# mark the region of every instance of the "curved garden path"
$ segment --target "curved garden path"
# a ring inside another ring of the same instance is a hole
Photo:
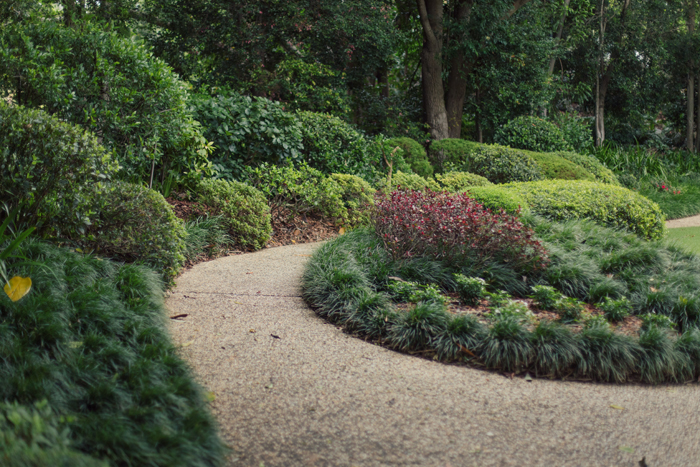
[[[172,335],[203,385],[214,394],[213,411],[220,424],[223,438],[234,450],[228,462],[230,466],[536,466],[638,466],[644,457],[648,466],[700,466],[700,387],[696,384],[677,386],[614,385],[542,380],[527,381],[460,366],[448,365],[394,352],[350,336],[315,315],[300,298],[299,284],[304,265],[317,245],[305,244],[267,249],[253,254],[231,256],[200,264],[181,276],[167,302],[172,315],[187,313],[187,318],[170,320]]]

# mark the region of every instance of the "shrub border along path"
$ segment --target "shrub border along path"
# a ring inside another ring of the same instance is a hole
[[[462,366],[447,365],[385,349],[347,335],[318,316],[303,303],[299,285],[304,266],[317,245],[307,244],[274,248],[200,264],[177,279],[177,285],[167,303],[173,315],[187,313],[187,318],[170,323],[174,341],[182,345],[182,355],[193,367],[203,384],[217,396],[211,406],[222,428],[222,436],[234,450],[229,466],[330,465],[336,466],[423,465],[570,465],[575,464],[636,466],[643,457],[649,465],[697,465],[700,461],[700,437],[696,430],[700,408],[697,385],[613,385],[513,378]]]

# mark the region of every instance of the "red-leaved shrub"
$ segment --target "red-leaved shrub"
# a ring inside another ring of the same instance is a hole
[[[545,268],[548,262],[548,255],[541,243],[536,239],[533,230],[523,225],[518,218],[501,211],[493,212],[464,194],[441,193],[426,190],[422,191],[394,191],[389,196],[377,194],[374,225],[385,246],[395,259],[427,256],[437,258],[456,265],[466,261],[498,260],[512,264],[517,270],[530,271]]]

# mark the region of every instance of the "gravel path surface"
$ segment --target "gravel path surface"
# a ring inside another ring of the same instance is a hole
[[[699,215],[689,217],[677,219],[667,221],[666,224],[667,228],[691,227],[695,227],[700,226],[700,215]]]
[[[700,387],[696,384],[677,386],[614,385],[540,380],[528,382],[470,368],[448,365],[390,351],[347,335],[315,315],[300,298],[299,278],[316,245],[306,244],[267,249],[257,253],[226,257],[196,266],[177,280],[177,285],[167,302],[172,314],[188,313],[183,320],[170,320],[172,335],[201,381],[217,397],[211,406],[219,421],[224,439],[234,449],[228,465],[235,466],[592,466],[639,466],[643,457],[647,466],[700,466]]]

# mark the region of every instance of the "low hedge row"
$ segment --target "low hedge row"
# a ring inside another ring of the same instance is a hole
[[[142,266],[124,265],[77,253],[42,242],[28,241],[18,249],[29,261],[9,260],[8,269],[14,274],[31,277],[33,285],[29,295],[14,303],[3,292],[0,296],[0,400],[29,407],[43,400],[63,421],[61,429],[67,429],[72,452],[66,452],[65,438],[47,435],[44,440],[50,440],[37,448],[86,465],[102,465],[77,457],[75,451],[117,465],[184,466],[208,466],[224,464],[225,446],[219,437],[204,394],[168,337],[163,282],[154,272]],[[15,453],[22,456],[22,446]]]
[[[505,189],[511,190],[524,198],[534,213],[556,220],[581,219],[589,219],[607,226],[626,229],[648,239],[661,239],[665,234],[665,215],[657,204],[638,194],[623,187],[587,181],[546,180],[537,182],[504,184]]]
[[[303,296],[320,316],[342,325],[351,332],[380,341],[386,345],[404,351],[432,351],[438,360],[464,359],[489,368],[510,372],[528,371],[541,376],[556,376],[575,375],[602,381],[622,382],[637,379],[649,383],[690,381],[700,376],[700,332],[695,326],[689,327],[677,338],[655,326],[651,326],[636,337],[615,333],[604,321],[594,320],[580,332],[555,322],[543,320],[533,325],[509,315],[494,316],[489,326],[479,322],[474,316],[461,314],[451,315],[436,303],[421,302],[405,311],[392,306],[390,296],[383,291],[390,276],[450,287],[450,275],[440,263],[424,258],[394,262],[377,236],[368,230],[357,230],[320,247],[307,266],[303,278]],[[488,274],[505,274],[495,265],[482,271]],[[511,280],[522,283],[519,277]]]

